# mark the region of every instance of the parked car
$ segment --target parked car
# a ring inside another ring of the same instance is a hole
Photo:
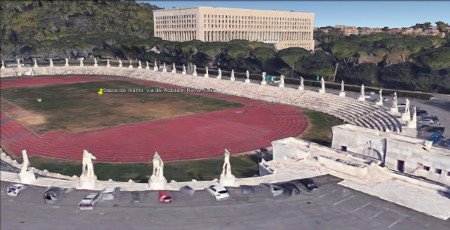
[[[131,202],[134,203],[140,203],[141,200],[140,193],[136,191],[132,191],[134,192],[131,192]]]
[[[264,187],[263,188],[269,189],[269,192],[270,190],[272,196],[275,197],[282,195],[284,193],[284,189],[281,187],[277,185],[268,183],[263,183],[265,184],[260,184]]]
[[[313,179],[309,178],[303,178],[305,179],[301,179],[292,181],[292,183],[296,184],[298,186],[304,190],[310,192],[318,188],[318,186],[314,183]]]
[[[253,187],[253,186],[246,185],[242,185],[241,184],[240,189],[242,193],[242,194],[246,195],[255,193],[255,191]]]
[[[208,193],[209,193],[213,196],[214,196],[216,200],[223,200],[229,198],[229,194],[228,190],[224,187],[220,185],[211,185],[206,189]]]
[[[299,195],[300,195],[300,190],[298,186],[293,183],[289,182],[285,182],[287,183],[282,183],[278,185],[284,189],[284,193],[290,196]]]
[[[189,186],[186,185],[186,186],[181,187],[179,191],[180,191],[185,194],[188,194],[189,196],[193,196],[195,192],[195,190]]]
[[[22,191],[27,188],[27,185],[19,184],[14,184],[12,185],[11,185],[6,188],[7,194],[8,196],[12,196],[14,197],[18,196],[18,194]]]
[[[102,200],[113,200],[119,195],[120,187],[107,187],[102,193]]]
[[[47,204],[53,204],[59,202],[65,195],[69,190],[67,188],[55,187],[50,187],[44,191],[43,196],[44,202]]]
[[[172,195],[171,197],[167,191],[159,191],[159,202],[162,203],[172,203],[173,201]]]
[[[81,200],[78,206],[79,209],[82,210],[93,210],[98,201],[101,199],[101,193],[89,193],[86,197]]]
[[[416,115],[419,116],[429,115],[427,111],[425,110],[417,110]]]

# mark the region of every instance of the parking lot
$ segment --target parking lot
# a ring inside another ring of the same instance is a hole
[[[341,179],[326,175],[314,179],[319,188],[311,192],[301,190],[300,195],[290,196],[284,195],[274,198],[270,192],[259,187],[255,187],[255,193],[248,195],[242,194],[239,188],[229,188],[230,198],[223,201],[217,201],[205,191],[196,191],[192,197],[180,192],[170,192],[174,199],[174,203],[166,204],[159,204],[157,191],[140,192],[141,203],[131,203],[131,192],[120,192],[118,197],[111,201],[100,201],[93,211],[81,211],[76,207],[79,202],[89,191],[74,190],[70,192],[57,203],[52,205],[45,204],[42,195],[46,188],[40,187],[29,187],[20,193],[18,197],[10,197],[6,195],[6,187],[11,184],[1,181],[1,229],[269,229],[427,229],[450,229],[450,220],[445,221],[429,216],[336,184]]]

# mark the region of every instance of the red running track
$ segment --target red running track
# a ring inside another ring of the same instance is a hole
[[[81,160],[82,150],[86,149],[94,154],[99,162],[149,162],[156,150],[165,161],[172,161],[222,156],[225,148],[234,154],[271,146],[271,142],[278,139],[298,135],[306,129],[307,125],[306,117],[299,112],[296,107],[265,102],[215,93],[205,93],[205,95],[231,101],[237,101],[244,104],[244,107],[227,109],[219,111],[184,116],[105,128],[83,132],[51,131],[38,135],[20,124],[2,111],[1,116],[1,146],[8,153],[21,157],[21,149],[27,149],[30,156],[41,156],[62,159]],[[67,77],[38,77],[1,80],[1,88],[24,87],[54,84],[68,84],[80,82],[115,80],[125,80],[151,86],[177,87],[154,82],[140,80],[121,77],[65,76]]]

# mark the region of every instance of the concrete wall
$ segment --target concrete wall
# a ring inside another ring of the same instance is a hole
[[[332,128],[333,135],[332,148],[340,149],[344,146],[349,151],[364,155],[369,155],[375,151],[382,154],[385,166],[393,170],[401,171],[410,174],[424,177],[431,180],[450,185],[450,150],[445,149],[432,146],[426,146],[426,141],[419,139],[391,133],[380,132],[348,124],[346,125],[336,126]]]

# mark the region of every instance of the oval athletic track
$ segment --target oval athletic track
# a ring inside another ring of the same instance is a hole
[[[211,112],[129,124],[80,132],[58,131],[51,131],[38,135],[9,116],[2,110],[1,115],[1,146],[7,153],[21,157],[21,149],[27,149],[29,156],[38,156],[72,160],[82,160],[82,149],[87,149],[97,157],[97,162],[149,162],[157,150],[164,161],[170,161],[196,159],[223,156],[224,149],[228,149],[232,154],[245,152],[270,146],[272,141],[283,138],[301,134],[307,128],[307,118],[295,107],[216,93],[206,93],[202,95],[243,103],[243,107],[234,108]],[[169,86],[159,83],[122,77],[86,76],[66,76],[62,77],[29,77],[5,79],[1,79],[1,89],[20,87],[27,87],[42,86],[54,84],[70,84],[84,82],[93,82],[113,80],[124,80],[144,85],[160,87]]]

